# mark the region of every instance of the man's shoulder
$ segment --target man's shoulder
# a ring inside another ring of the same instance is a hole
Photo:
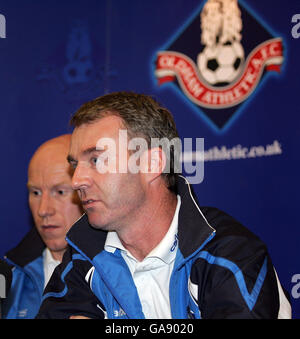
[[[16,265],[20,267],[24,267],[29,264],[42,257],[43,252],[46,246],[42,240],[36,228],[32,227],[22,239],[17,246],[10,250],[6,253],[5,257],[8,262],[14,266]]]
[[[233,260],[239,260],[244,257],[249,257],[255,254],[262,253],[266,254],[267,250],[266,246],[260,238],[247,227],[230,215],[220,209],[213,207],[202,207],[201,209],[210,225],[216,230],[214,238],[204,247],[215,255],[222,257],[226,257]]]

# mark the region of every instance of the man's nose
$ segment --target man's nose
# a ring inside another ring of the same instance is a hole
[[[90,179],[89,170],[86,165],[78,163],[78,164],[73,174],[72,179],[72,188],[75,190],[83,190],[89,187],[90,183]]]
[[[55,214],[55,208],[53,204],[52,198],[46,193],[43,193],[40,201],[38,213],[40,217],[44,218]]]

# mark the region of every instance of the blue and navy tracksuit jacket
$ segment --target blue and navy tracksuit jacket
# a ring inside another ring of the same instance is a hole
[[[278,318],[280,303],[277,282],[272,263],[266,247],[262,241],[230,216],[215,208],[206,207],[200,209],[191,188],[182,177],[178,177],[177,192],[181,197],[181,206],[178,219],[178,248],[173,270],[170,280],[170,297],[171,313],[173,318]],[[112,253],[103,250],[107,233],[89,226],[87,215],[83,217],[73,225],[67,236],[69,248],[65,254],[62,264],[57,267],[45,291],[38,318],[67,318],[72,315],[82,315],[93,318],[144,318],[141,304],[130,272],[119,251]]]
[[[45,245],[39,235],[35,227],[30,230],[17,247],[11,250],[6,254],[5,259],[13,268],[13,275],[12,284],[7,299],[4,299],[3,310],[4,318],[11,319],[33,319],[37,314],[41,304],[44,286],[43,251],[45,249]]]

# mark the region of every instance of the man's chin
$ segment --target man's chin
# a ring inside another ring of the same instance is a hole
[[[100,230],[108,231],[109,229],[108,223],[103,219],[103,217],[96,216],[95,214],[91,213],[87,213],[88,218],[89,222],[90,225],[94,228]]]
[[[64,252],[66,250],[67,246],[68,245],[66,241],[57,241],[54,240],[50,241],[46,241],[45,243],[47,248],[53,253],[60,252]]]
[[[90,222],[89,222],[92,228],[99,230],[108,231],[109,229],[109,227],[105,224],[99,224],[99,222],[94,223]]]

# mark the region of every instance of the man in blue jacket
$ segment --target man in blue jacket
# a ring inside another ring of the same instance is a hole
[[[70,167],[66,159],[70,144],[70,135],[64,135],[47,141],[39,147],[31,159],[28,170],[28,178],[29,204],[35,225],[24,238],[17,247],[9,251],[6,255],[6,259],[14,268],[12,286],[4,307],[5,307],[5,318],[35,318],[41,303],[43,290],[50,278],[54,269],[61,261],[67,246],[65,238],[67,232],[73,223],[80,217],[82,213],[78,198],[71,185]]]
[[[176,126],[170,112],[148,96],[124,92],[119,92],[100,97],[82,106],[75,114],[71,121],[74,126],[68,160],[74,170],[72,186],[77,191],[86,213],[73,226],[66,236],[70,246],[64,256],[62,264],[57,267],[45,291],[38,318],[110,318],[114,319],[143,318],[267,318],[290,317],[290,306],[282,290],[265,245],[253,234],[230,216],[214,208],[200,208],[192,188],[185,178],[179,175]],[[163,146],[153,141],[168,140]]]

